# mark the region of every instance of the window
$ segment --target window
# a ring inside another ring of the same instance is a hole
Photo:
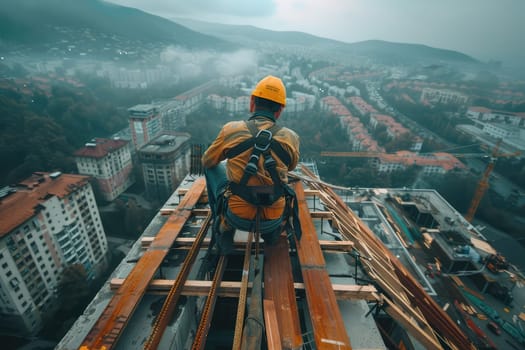
[[[37,244],[35,242],[31,242],[30,246],[34,254],[38,254],[39,252]]]

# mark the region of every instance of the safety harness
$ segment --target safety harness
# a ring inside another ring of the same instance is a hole
[[[289,165],[292,159],[279,142],[274,139],[273,135],[278,133],[282,127],[275,124],[267,129],[258,129],[254,120],[244,121],[252,136],[226,152],[226,157],[230,159],[235,157],[251,148],[253,149],[248,162],[244,169],[244,173],[239,183],[229,181],[229,189],[231,193],[240,197],[247,202],[259,208],[271,205],[280,198],[284,196],[286,203],[282,218],[285,226],[284,227],[290,234],[292,231],[299,240],[301,237],[301,232],[300,223],[298,219],[298,208],[296,195],[292,188],[282,181],[278,174],[276,167],[277,163],[272,155],[272,151],[284,164]],[[264,158],[263,167],[269,173],[273,183],[272,185],[252,186],[247,185],[248,181],[252,176],[256,175],[259,169],[259,161],[261,156]],[[291,216],[293,223],[289,222]]]

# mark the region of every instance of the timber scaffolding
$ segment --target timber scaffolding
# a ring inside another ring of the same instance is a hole
[[[305,167],[301,167],[304,175],[290,174],[296,180],[293,185],[297,194],[303,235],[300,241],[292,240],[292,248],[284,234],[275,246],[265,246],[256,239],[257,233],[249,233],[245,240],[235,242],[236,251],[245,251],[240,281],[223,280],[228,257],[216,257],[211,267],[202,279],[190,279],[192,268],[209,246],[211,216],[207,204],[204,177],[196,177],[189,189],[180,189],[179,194],[184,195],[177,206],[161,209],[161,214],[168,217],[155,236],[142,238],[143,252],[125,278],[113,278],[110,284],[112,296],[89,326],[89,331],[82,335],[78,345],[71,347],[72,342],[62,342],[56,349],[120,349],[119,341],[142,299],[152,293],[165,295],[162,307],[156,316],[153,324],[143,324],[149,335],[136,348],[163,349],[173,343],[163,337],[186,301],[183,297],[198,296],[204,301],[195,308],[200,320],[195,330],[185,335],[188,341],[183,348],[204,349],[214,315],[214,309],[218,297],[236,298],[238,302],[232,349],[352,349],[347,330],[353,323],[345,324],[337,300],[357,299],[366,301],[373,305],[367,315],[384,310],[427,349],[474,349],[467,337],[373,233],[346,205],[330,186],[320,181]],[[368,285],[333,284],[328,273],[323,253],[329,250],[350,254],[356,250],[364,258],[359,261],[371,281]],[[174,279],[157,278],[167,255],[174,249],[188,251]],[[344,241],[320,241],[313,221],[318,219],[328,219],[343,237]],[[192,219],[200,218],[198,232],[192,237],[182,237],[181,231]],[[318,197],[324,205],[323,211],[311,211],[308,207],[307,197]],[[299,315],[297,301],[300,297],[305,299],[309,318],[306,322]],[[309,325],[309,338],[305,339],[305,322]],[[294,266],[299,267],[300,275],[298,279]],[[264,256],[263,266],[259,260],[260,255]]]

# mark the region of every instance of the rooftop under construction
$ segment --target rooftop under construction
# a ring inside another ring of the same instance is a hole
[[[265,245],[256,232],[236,231],[235,252],[227,256],[217,256],[211,240],[211,215],[207,200],[205,178],[200,175],[188,175],[160,210],[107,282],[55,349],[363,349],[470,349],[496,347],[475,324],[466,329],[448,314],[445,306],[436,301],[440,293],[429,280],[432,273],[444,273],[442,278],[465,320],[471,315],[484,312],[490,318],[497,317],[476,301],[481,295],[462,283],[458,272],[477,269],[482,256],[494,256],[494,252],[467,222],[434,191],[406,191],[343,189],[323,183],[308,166],[302,165],[299,171],[290,174],[299,205],[299,213],[303,234],[300,241],[283,233],[276,245]],[[511,336],[514,344],[525,345],[525,333],[502,319],[499,324]],[[414,249],[432,257],[428,266],[415,256]],[[410,220],[401,218],[402,211]]]

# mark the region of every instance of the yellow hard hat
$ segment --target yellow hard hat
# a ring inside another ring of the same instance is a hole
[[[259,81],[259,82],[254,89],[251,96],[255,96],[270,100],[280,104],[284,106],[286,105],[286,89],[281,79],[271,75],[269,75]]]

